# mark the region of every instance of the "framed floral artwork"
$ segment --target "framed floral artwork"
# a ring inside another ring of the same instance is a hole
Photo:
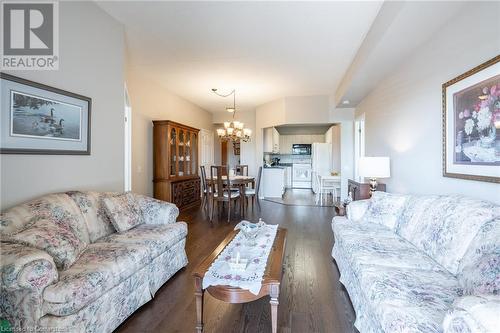
[[[443,176],[489,182],[500,183],[500,55],[443,84],[442,89],[443,115]]]

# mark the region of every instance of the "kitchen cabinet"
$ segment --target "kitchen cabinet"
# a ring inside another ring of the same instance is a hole
[[[292,188],[292,168],[291,166],[287,166],[286,168],[285,166],[285,188]]]
[[[280,141],[280,135],[278,131],[273,126],[272,130],[273,128],[273,148],[272,152],[275,153],[280,153],[280,144],[279,139]]]
[[[278,154],[280,151],[279,146],[280,148],[279,138],[280,136],[277,130],[274,127],[264,128],[263,138],[264,144],[264,152],[273,153]]]
[[[272,168],[263,168],[263,180],[261,183],[263,187],[263,197],[282,197],[285,191],[285,169],[280,167],[281,168],[270,167]]]

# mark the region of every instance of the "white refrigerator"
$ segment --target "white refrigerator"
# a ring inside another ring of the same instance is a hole
[[[314,193],[317,193],[318,189],[318,184],[317,180],[316,175],[330,175],[332,168],[332,147],[331,143],[313,143],[312,146],[311,159],[312,157],[312,188]]]

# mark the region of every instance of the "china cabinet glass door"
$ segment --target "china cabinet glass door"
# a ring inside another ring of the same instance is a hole
[[[191,136],[189,131],[187,131],[186,134],[186,144],[185,148],[186,152],[185,158],[186,162],[186,173],[187,175],[191,175],[191,153],[192,149],[191,144]]]
[[[177,144],[176,130],[177,129],[173,128],[171,129],[170,140],[170,175],[175,177],[176,173],[177,157],[176,158]]]
[[[198,152],[197,148],[198,148],[197,140],[197,136],[196,133],[192,133],[191,136],[191,146],[192,144],[191,152],[192,150],[191,159],[191,166],[192,174],[194,175],[198,174],[197,164]]]
[[[178,172],[178,176],[184,176],[185,168],[185,133],[183,129],[179,130],[179,134],[178,153],[179,163]]]

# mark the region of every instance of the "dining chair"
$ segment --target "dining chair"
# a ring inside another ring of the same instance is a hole
[[[335,203],[337,199],[337,190],[340,186],[340,180],[323,177],[319,174],[316,174],[318,184],[319,202],[320,200],[322,204],[323,202],[323,194],[327,194],[327,200],[330,193],[332,194],[332,199],[333,203]]]
[[[200,167],[202,191],[202,201],[201,205],[205,208],[205,206],[208,207],[208,211],[210,212],[210,207],[209,196],[211,191],[211,187],[208,183],[207,179],[205,166],[200,166]]]
[[[228,217],[227,221],[230,222],[231,212],[231,207],[233,204],[236,205],[236,201],[240,198],[240,193],[230,189],[230,181],[229,177],[222,178],[222,175],[228,175],[228,171],[227,166],[211,166],[210,171],[210,176],[212,188],[211,196],[212,200],[211,208],[210,221],[214,220],[213,219],[213,213],[216,201],[219,210],[219,203],[222,203],[224,208],[224,203],[227,202],[228,204]]]
[[[236,165],[235,168],[236,175],[247,176],[248,176],[248,165]]]
[[[245,189],[245,193],[246,199],[251,198],[252,200],[252,210],[256,202],[260,210],[260,205],[259,198],[258,194],[259,194],[260,185],[262,173],[262,166],[260,166],[257,175],[255,182],[255,187],[253,188],[247,188]]]

